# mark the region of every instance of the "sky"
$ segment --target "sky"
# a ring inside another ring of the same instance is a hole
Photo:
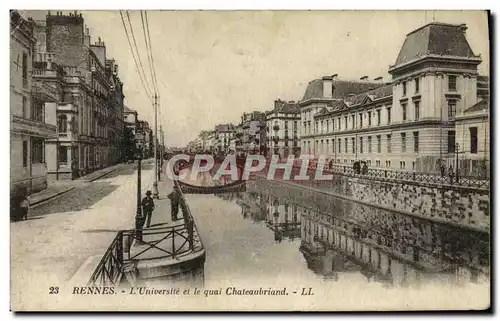
[[[389,81],[388,66],[394,63],[407,33],[431,21],[459,24],[464,23],[468,26],[466,36],[475,54],[481,54],[483,59],[478,72],[487,75],[489,70],[489,41],[487,16],[485,11],[147,11],[155,66],[159,90],[161,115],[157,122],[163,126],[166,146],[184,146],[196,137],[201,130],[213,129],[219,123],[239,123],[244,112],[272,110],[275,99],[300,101],[309,82],[323,76],[337,74],[340,79],[358,79],[365,75],[372,79],[380,76]],[[154,125],[154,110],[142,87],[125,33],[119,11],[81,11],[94,43],[100,37],[106,44],[108,58],[114,58],[119,66],[119,76],[124,83],[125,103],[129,108],[137,110],[140,118]],[[151,82],[146,53],[140,11],[129,11],[135,37],[149,83]],[[46,11],[29,11],[24,14],[37,19],[44,19]]]

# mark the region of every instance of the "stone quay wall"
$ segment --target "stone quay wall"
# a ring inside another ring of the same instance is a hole
[[[316,189],[317,191],[364,204],[399,213],[428,219],[436,222],[445,223],[478,231],[489,232],[490,228],[490,193],[489,189],[423,182],[408,180],[366,177],[362,175],[346,175],[339,173],[332,173],[334,179],[321,181],[308,180],[302,181],[292,180],[290,183]],[[314,177],[315,169],[309,169],[308,176]],[[267,175],[265,170],[259,176]]]

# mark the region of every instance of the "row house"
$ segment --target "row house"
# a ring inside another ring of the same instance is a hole
[[[245,154],[261,154],[265,151],[266,133],[264,129],[266,124],[265,121],[265,113],[255,111],[250,113],[244,113],[242,116],[241,126],[242,128],[242,149]]]
[[[137,120],[137,132],[139,136],[143,140],[142,145],[143,146],[142,151],[142,157],[145,159],[152,157],[153,157],[154,153],[154,138],[153,131],[150,127],[149,123],[146,121]]]
[[[232,138],[234,137],[235,133],[234,125],[230,124],[221,124],[215,126],[215,142],[214,147],[217,152],[228,153],[231,139]]]
[[[53,95],[50,99],[40,100],[48,114],[52,115],[51,120],[57,127],[57,136],[47,141],[47,168],[50,179],[73,179],[98,169],[112,165],[121,161],[121,147],[124,127],[123,112],[123,85],[118,76],[118,67],[113,59],[107,59],[105,44],[100,40],[91,45],[89,29],[84,27],[83,15],[77,13],[65,15],[59,12],[55,15],[48,14],[45,21],[36,21],[36,47],[33,73],[38,88],[51,87]]]
[[[56,128],[53,123],[52,114],[44,113],[43,103],[45,99],[53,101],[53,88],[46,86],[40,87],[33,83],[33,60],[36,40],[34,36],[35,24],[31,19],[26,20],[16,11],[10,11],[10,18],[11,29],[10,34],[10,171],[10,188],[11,194],[16,194],[22,191],[30,194],[45,189],[47,185],[47,173],[45,145],[47,140],[56,136]]]
[[[279,99],[274,101],[274,109],[266,112],[267,153],[268,156],[277,155],[281,158],[286,158],[290,155],[297,157],[300,155],[300,138],[299,133],[300,109],[298,104],[294,101],[283,101]]]
[[[489,133],[484,133],[482,143],[472,144],[458,143],[456,125],[463,115],[488,108],[474,106],[482,100],[487,101],[488,92],[485,78],[479,78],[477,68],[481,61],[480,57],[475,55],[465,37],[466,25],[454,25],[439,23],[430,23],[408,34],[394,65],[390,66],[389,71],[393,78],[391,84],[371,84],[372,89],[361,92],[352,92],[351,87],[341,99],[336,99],[329,93],[320,98],[313,94],[321,90],[312,88],[314,84],[310,84],[302,102],[301,116],[302,147],[307,153],[326,156],[335,163],[350,164],[359,160],[371,166],[430,172],[437,172],[441,164],[453,166],[455,158],[461,158],[464,165],[472,146],[486,146]],[[467,136],[466,141],[478,141],[480,130],[487,132],[488,126],[469,126],[476,129],[462,130],[461,136]],[[323,77],[323,89],[330,89],[329,77]],[[484,119],[488,117],[473,115],[473,119]],[[483,157],[487,157],[486,147],[483,147]],[[478,87],[478,77],[481,83]]]
[[[243,124],[240,124],[235,126],[234,130],[234,135],[230,140],[230,151],[235,153],[237,155],[242,155],[244,152],[244,148],[243,137],[244,135]]]

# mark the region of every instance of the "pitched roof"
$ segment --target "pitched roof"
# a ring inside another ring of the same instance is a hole
[[[467,29],[465,25],[454,25],[434,22],[428,24],[413,31],[407,35],[396,61],[394,65],[400,65],[428,54],[464,57],[475,57],[475,56],[465,36],[465,30]]]
[[[356,94],[370,90],[384,85],[384,83],[378,82],[373,82],[365,80],[364,81],[358,80],[339,80],[335,79],[332,81],[333,89],[332,99],[344,99],[349,97],[349,94]],[[309,83],[304,94],[302,101],[317,98],[325,98],[323,90],[323,79],[315,79]]]
[[[463,111],[466,113],[478,111],[486,109],[489,109],[489,102],[486,100],[481,100],[472,106]]]

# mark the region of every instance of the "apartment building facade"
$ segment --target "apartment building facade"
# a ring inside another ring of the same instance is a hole
[[[73,13],[65,15],[59,12],[55,15],[48,14],[45,20],[36,22],[36,46],[34,70],[37,86],[42,88],[51,86],[54,100],[46,100],[45,104],[53,104],[55,108],[55,123],[57,127],[57,137],[47,141],[47,168],[50,179],[71,179],[114,164],[122,160],[121,147],[124,127],[123,112],[124,101],[123,84],[118,76],[118,66],[113,59],[107,59],[105,43],[100,40],[92,44],[89,29],[84,26],[84,20],[81,14]]]
[[[300,138],[299,133],[300,127],[299,123],[300,119],[300,109],[298,104],[293,101],[283,101],[279,99],[274,101],[274,109],[266,112],[266,132],[267,138],[266,143],[266,151],[268,156],[277,155],[281,158],[286,158],[290,155],[294,155],[296,157],[300,156]]]
[[[221,124],[215,126],[215,150],[218,152],[224,153],[228,153],[231,140],[233,138],[235,134],[235,130],[234,125],[230,124]]]
[[[52,94],[51,88],[33,86],[33,57],[35,49],[35,41],[34,33],[35,23],[31,19],[25,20],[17,11],[12,10],[10,14],[10,120],[10,190],[12,195],[24,190],[30,194],[45,189],[47,185],[47,171],[45,146],[47,140],[56,135],[56,128],[52,121],[53,113],[46,112],[43,100],[51,98]]]
[[[242,117],[241,128],[242,126],[242,151],[246,154],[261,154],[264,150],[266,136],[265,125],[266,127],[265,117],[266,117],[264,113],[256,111],[249,113],[244,113]]]

